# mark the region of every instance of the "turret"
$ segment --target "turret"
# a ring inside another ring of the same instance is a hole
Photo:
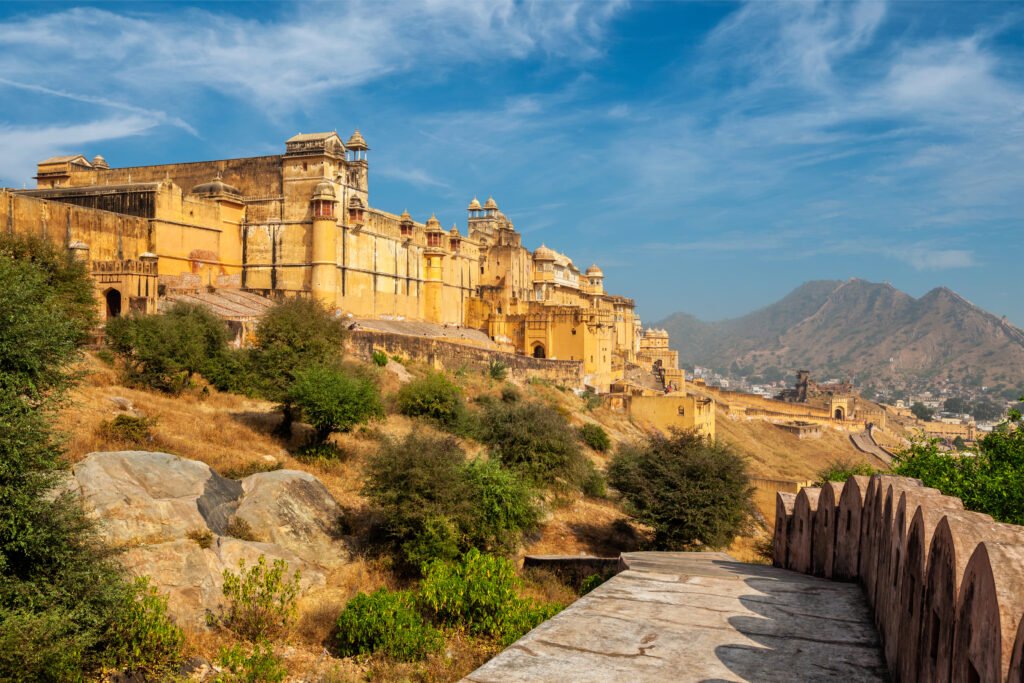
[[[490,195],[483,207],[483,211],[485,216],[489,217],[493,217],[497,214],[498,210],[498,206],[496,202]]]
[[[477,218],[482,217],[482,213],[483,214],[481,205],[478,199],[475,196],[470,203],[468,207],[469,218]]]
[[[430,322],[441,323],[446,322],[443,318],[443,282],[444,260],[446,253],[443,247],[444,232],[438,219],[433,214],[425,225],[425,234],[427,247],[424,251],[424,318]]]
[[[603,283],[604,274],[596,264],[592,264],[586,271],[585,276],[588,291],[593,294],[604,294]]]
[[[337,227],[335,214],[336,194],[333,184],[325,179],[316,185],[311,201],[313,227],[312,232],[312,244],[311,289],[313,296],[330,309],[334,309],[337,303]]]
[[[399,223],[400,233],[404,239],[409,240],[414,236],[415,226],[410,214],[407,210],[404,210],[400,217]]]
[[[368,161],[368,154],[369,149],[368,145],[358,129],[356,129],[353,134],[345,144],[346,150],[346,159],[350,162],[357,162],[366,165]]]

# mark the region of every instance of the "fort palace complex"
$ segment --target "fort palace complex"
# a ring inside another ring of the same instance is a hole
[[[603,392],[616,387],[633,394],[676,393],[685,396],[684,378],[664,331],[642,330],[632,299],[605,293],[603,272],[595,264],[583,271],[567,256],[543,245],[532,252],[523,246],[521,236],[493,198],[470,201],[466,227],[445,229],[433,215],[423,222],[370,206],[368,145],[358,130],[345,141],[335,132],[297,135],[286,141],[284,154],[245,158],[111,169],[101,155],[90,160],[81,155],[50,158],[38,164],[36,189],[1,192],[0,225],[13,233],[36,234],[58,241],[89,264],[98,286],[103,317],[155,312],[163,298],[216,294],[224,308],[261,310],[258,301],[290,296],[310,296],[354,320],[416,322],[478,331],[491,347],[530,358],[578,362],[583,383]],[[629,367],[640,368],[656,381],[626,388]],[[245,314],[225,315],[245,322]]]

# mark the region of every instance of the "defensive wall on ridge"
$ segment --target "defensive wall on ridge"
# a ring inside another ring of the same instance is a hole
[[[838,419],[832,416],[829,409],[804,403],[794,403],[766,398],[757,395],[721,389],[714,387],[700,386],[698,390],[713,398],[725,411],[727,415],[743,418],[764,420],[769,422],[798,421],[829,426],[846,431],[862,431],[869,420],[884,421],[884,412],[867,409],[866,417],[861,415],[866,409],[859,406],[857,417],[853,419]]]
[[[514,353],[432,338],[369,330],[352,330],[346,342],[350,352],[359,357],[369,360],[374,351],[382,351],[390,355],[396,355],[429,365],[438,370],[444,369],[452,371],[465,367],[487,372],[492,362],[499,361],[507,367],[509,375],[524,381],[532,377],[539,377],[575,388],[584,386],[583,366],[581,361],[539,359]]]
[[[824,487],[803,488],[797,493],[777,493],[773,548],[774,565],[839,581],[859,581],[873,613],[891,676],[896,681],[987,683],[1024,680],[1024,527],[998,523],[986,515],[964,510],[960,500],[923,486],[920,480],[884,475],[850,477],[845,484],[833,483]]]

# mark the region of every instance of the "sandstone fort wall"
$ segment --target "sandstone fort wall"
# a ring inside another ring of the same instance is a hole
[[[350,333],[347,343],[348,351],[363,359],[370,359],[374,351],[382,351],[390,355],[398,355],[411,360],[424,363],[438,370],[456,371],[464,367],[487,373],[492,361],[499,361],[507,367],[509,376],[524,381],[530,378],[537,377],[560,383],[575,388],[583,386],[583,367],[580,361],[538,359],[513,353],[435,339],[369,330],[355,330]]]
[[[837,580],[859,580],[872,609],[892,678],[898,681],[943,681],[987,682],[1021,681],[1024,657],[1024,527],[997,523],[989,516],[964,510],[960,500],[923,486],[919,480],[883,475],[850,477],[846,483],[777,494],[772,563],[778,566]]]

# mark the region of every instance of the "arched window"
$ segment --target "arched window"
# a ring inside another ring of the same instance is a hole
[[[114,288],[106,291],[104,295],[106,303],[106,315],[107,319],[120,317],[122,301],[120,292]]]
[[[539,343],[534,346],[533,351],[533,357],[536,358],[542,359],[546,358],[545,350],[542,344]]]
[[[844,415],[843,410],[842,408],[836,408],[835,411],[834,417],[838,420],[842,420],[844,419]]]

